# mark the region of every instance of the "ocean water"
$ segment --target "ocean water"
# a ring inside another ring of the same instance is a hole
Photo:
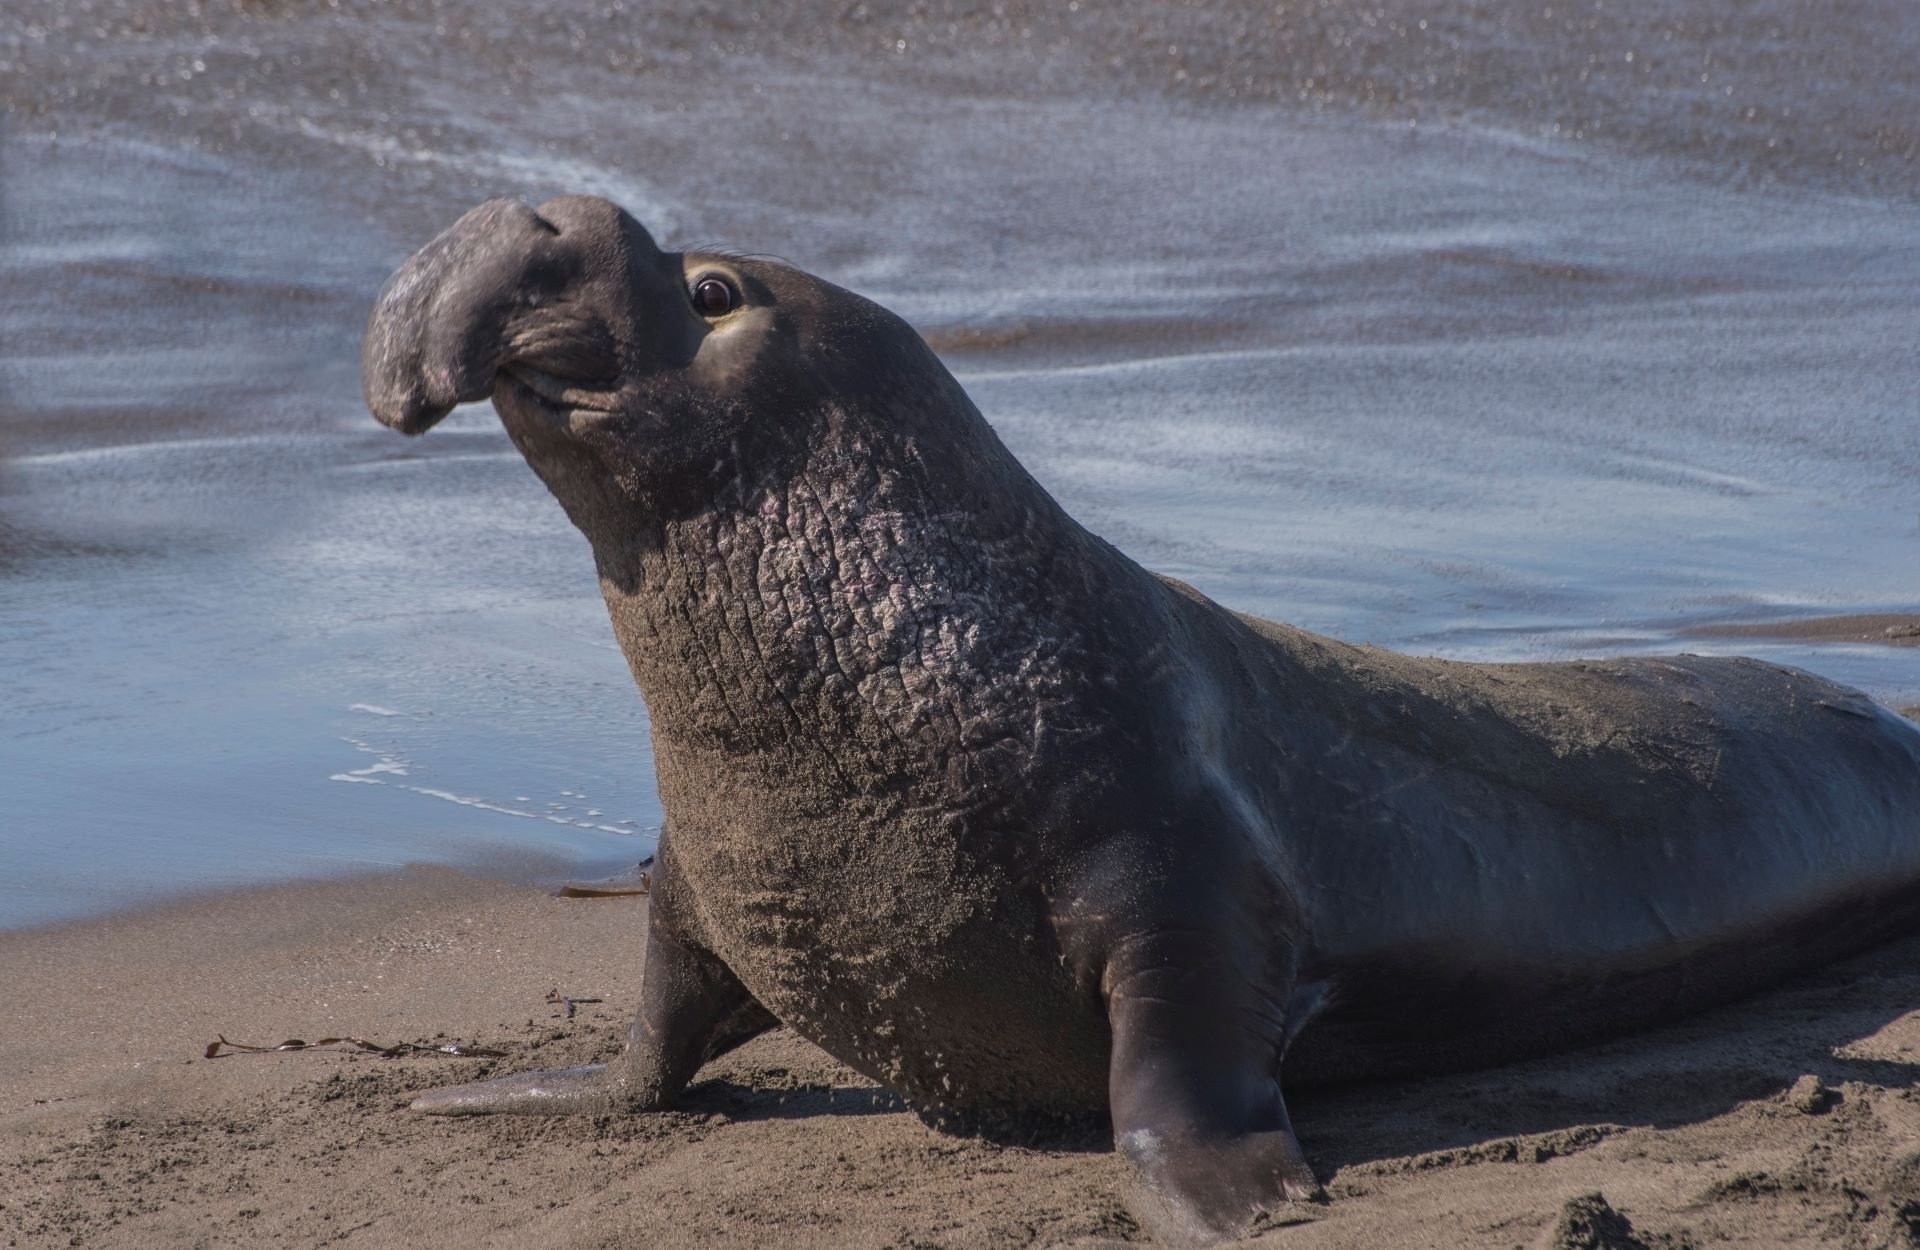
[[[1024,462],[1089,527],[1229,604],[1351,639],[1454,657],[1547,659],[1628,651],[1743,651],[1839,677],[1899,706],[1920,703],[1920,650],[1692,638],[1712,623],[1920,606],[1920,10],[1886,3],[1093,4],[827,3],[764,15],[722,4],[327,3],[322,0],[0,0],[0,885],[0,928],[45,923],[208,888],[401,864],[540,856],[540,872],[594,874],[648,854],[659,823],[644,710],[609,634],[585,547],[481,405],[410,441],[376,427],[359,402],[358,337],[379,283],[410,251],[483,197],[589,192],[618,199],[669,246],[715,243],[779,255],[896,308],[924,331]]]

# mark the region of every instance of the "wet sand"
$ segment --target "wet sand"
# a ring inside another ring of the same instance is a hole
[[[1819,643],[1862,642],[1898,646],[1920,646],[1920,614],[1859,614],[1749,623],[1729,623],[1698,626],[1687,631],[1690,636],[1733,639],[1738,638],[1775,639]]]
[[[404,1110],[416,1090],[489,1073],[602,1059],[617,1050],[636,990],[644,898],[575,900],[437,867],[357,880],[257,889],[108,920],[0,936],[0,982],[11,988],[9,1045],[0,1051],[0,1227],[9,1245],[682,1246],[1089,1246],[1139,1242],[1119,1160],[1098,1140],[1000,1146],[930,1130],[892,1098],[788,1033],[770,1035],[707,1067],[681,1111],[599,1119],[426,1119]],[[1739,1005],[1617,1043],[1494,1072],[1297,1096],[1295,1117],[1333,1201],[1258,1239],[1273,1246],[1909,1246],[1920,1236],[1920,940],[1909,940]],[[218,1033],[254,1044],[343,1033],[384,1042],[459,1039],[508,1050],[502,1061],[308,1052],[201,1058]],[[1581,1242],[1567,1206],[1598,1191],[1638,1241]],[[545,996],[604,997],[568,1022]]]

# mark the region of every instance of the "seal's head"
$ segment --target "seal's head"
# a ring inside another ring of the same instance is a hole
[[[387,283],[372,315],[364,344],[363,377],[368,405],[384,424],[408,434],[425,432],[457,404],[491,397],[522,452],[588,536],[631,523],[637,507],[657,520],[699,509],[743,475],[776,475],[820,445],[827,424],[876,395],[948,394],[958,388],[909,326],[875,304],[777,261],[718,254],[665,252],[627,213],[603,199],[567,196],[533,209],[517,201],[493,200],[471,211],[411,258]]]

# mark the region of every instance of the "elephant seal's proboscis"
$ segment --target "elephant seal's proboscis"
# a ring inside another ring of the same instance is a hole
[[[484,203],[422,249],[388,282],[368,327],[364,361],[367,402],[387,426],[420,434],[456,404],[491,396],[514,442],[590,543],[615,632],[650,711],[666,828],[654,877],[638,1016],[617,1063],[446,1088],[415,1104],[436,1113],[667,1107],[705,1061],[780,1023],[929,1113],[1015,1126],[1104,1113],[1144,1184],[1143,1214],[1158,1231],[1194,1243],[1236,1235],[1320,1189],[1290,1125],[1282,1084],[1425,1072],[1505,1061],[1672,1019],[1920,926],[1920,730],[1851,689],[1753,660],[1688,657],[1549,664],[1455,664],[1357,647],[1233,612],[1139,566],[1074,522],[1012,456],[919,335],[884,308],[780,262],[661,250],[636,221],[605,200],[567,197],[542,206]]]

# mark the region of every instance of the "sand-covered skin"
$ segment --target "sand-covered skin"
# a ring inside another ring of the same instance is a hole
[[[441,869],[259,890],[76,926],[0,936],[0,983],[11,988],[9,1043],[0,1053],[0,1234],[13,1246],[489,1245],[1017,1246],[1137,1242],[1120,1161],[1099,1141],[1005,1147],[941,1134],[791,1033],[772,1034],[709,1067],[681,1112],[600,1119],[427,1119],[404,1110],[416,1089],[500,1071],[594,1060],[618,1048],[636,986],[644,899],[575,900]],[[1920,940],[1908,940],[1744,1004],[1578,1054],[1490,1072],[1297,1096],[1296,1122],[1333,1199],[1259,1240],[1285,1246],[1821,1245],[1920,1246]],[[203,1060],[201,1048],[219,1033],[256,1044],[342,1033],[387,1042],[455,1038],[508,1049],[504,1061],[297,1052]],[[568,1023],[545,997],[604,996]]]

